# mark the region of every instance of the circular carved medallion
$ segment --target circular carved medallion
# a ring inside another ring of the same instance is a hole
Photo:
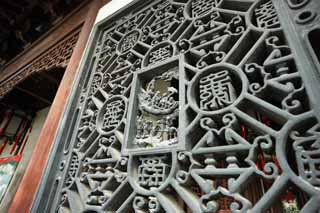
[[[229,106],[234,104],[238,99],[239,95],[242,93],[246,86],[243,85],[247,82],[245,77],[241,70],[239,70],[231,65],[226,64],[224,65],[217,65],[198,73],[192,80],[190,89],[188,91],[188,98],[190,102],[191,107],[195,110],[204,114],[216,114],[220,112],[225,111]]]
[[[118,128],[121,124],[125,116],[126,112],[126,102],[123,98],[122,96],[113,96],[104,103],[102,107],[98,113],[97,123],[98,131],[102,134],[108,134],[112,132]]]
[[[285,129],[287,134],[282,136],[276,144],[278,149],[277,158],[278,159],[282,169],[284,170],[286,174],[290,174],[290,179],[302,188],[308,190],[312,193],[319,193],[320,181],[319,175],[320,171],[318,164],[320,160],[320,137],[319,139],[320,131],[320,127],[318,121],[313,117],[309,116],[304,118],[296,120],[296,122],[292,123]]]

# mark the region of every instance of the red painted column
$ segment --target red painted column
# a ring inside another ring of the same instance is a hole
[[[68,97],[69,97],[74,79],[79,67],[79,63],[83,53],[98,11],[105,1],[97,0],[91,1],[86,19],[82,28],[76,45],[58,90],[55,98],[41,132],[38,141],[20,185],[9,210],[10,213],[16,213],[29,212],[36,194],[43,173],[48,160],[50,151],[54,142],[58,126],[60,120],[66,105]]]

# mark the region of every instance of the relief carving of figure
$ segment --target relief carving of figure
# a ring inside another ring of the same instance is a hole
[[[153,78],[146,84],[145,89],[141,87],[141,92],[138,97],[139,101],[139,112],[140,114],[137,119],[137,131],[135,143],[140,146],[147,147],[156,147],[170,145],[177,143],[177,127],[175,125],[178,115],[178,101],[177,99],[178,91],[176,87],[178,85],[173,85],[173,81],[178,79],[177,72],[176,70],[170,70],[160,75]]]

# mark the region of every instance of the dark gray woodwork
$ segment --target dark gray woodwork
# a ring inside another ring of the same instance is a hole
[[[319,43],[320,33],[318,12],[320,4],[315,0],[170,0],[166,1],[136,1],[96,26],[63,120],[33,208],[33,212],[219,212],[317,212],[320,207],[320,124]]]

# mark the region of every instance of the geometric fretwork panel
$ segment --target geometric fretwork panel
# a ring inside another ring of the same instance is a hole
[[[268,0],[174,0],[170,1],[155,1],[101,29],[99,41],[96,46],[87,86],[82,91],[80,116],[69,133],[70,137],[62,159],[58,182],[50,209],[60,212],[255,212],[297,212],[310,209],[319,209],[320,183],[320,127],[301,75],[305,70],[297,65],[298,58],[293,54],[272,1]]]

